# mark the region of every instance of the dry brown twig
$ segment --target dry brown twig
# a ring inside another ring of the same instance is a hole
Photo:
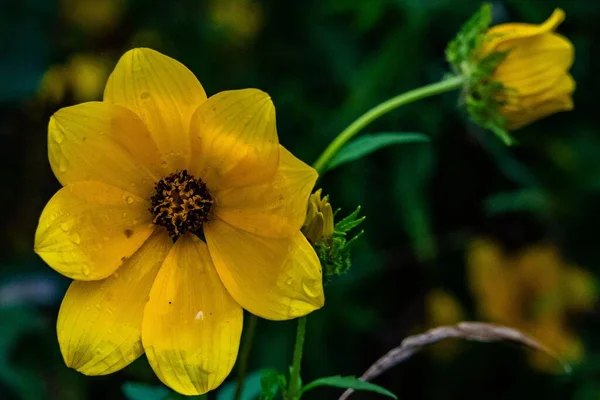
[[[448,338],[459,338],[474,341],[483,342],[510,341],[520,343],[529,347],[546,353],[560,362],[566,373],[570,373],[570,366],[562,361],[558,354],[532,338],[512,328],[491,324],[476,322],[462,322],[452,326],[443,326],[431,329],[423,333],[405,338],[399,346],[393,349],[375,362],[359,379],[368,381],[380,375],[384,372],[408,359],[413,355],[427,346]],[[339,400],[346,400],[355,390],[348,389],[340,396]]]

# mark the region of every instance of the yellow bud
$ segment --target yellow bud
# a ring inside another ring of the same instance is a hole
[[[334,221],[332,208],[328,200],[328,196],[321,198],[321,188],[311,195],[309,199],[306,218],[303,226],[302,231],[309,241],[313,244],[325,241],[329,241],[334,232]]]
[[[541,24],[510,23],[497,25],[488,30],[482,49],[482,58],[494,52],[508,52],[506,58],[497,66],[490,80],[502,83],[505,88],[503,94],[501,111],[507,121],[507,129],[512,130],[517,129],[549,115],[562,111],[573,110],[572,94],[575,89],[575,82],[568,72],[574,60],[574,47],[568,39],[554,32],[565,17],[565,12],[557,8],[547,21]]]

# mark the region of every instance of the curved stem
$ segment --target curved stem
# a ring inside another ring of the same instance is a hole
[[[403,105],[428,97],[460,88],[464,82],[463,76],[453,76],[439,82],[427,85],[404,93],[394,97],[374,107],[355,120],[334,139],[322,153],[313,166],[319,173],[323,173],[328,164],[341,148],[367,125],[383,115]]]
[[[306,324],[307,316],[298,319],[298,323],[296,337],[292,367],[290,373],[290,380],[286,397],[287,400],[298,400],[301,395],[301,386],[300,375],[304,341],[305,339]]]
[[[248,325],[246,333],[246,337],[242,346],[240,354],[240,363],[238,369],[237,385],[234,397],[235,400],[240,400],[243,390],[244,381],[246,377],[248,368],[249,358],[256,329],[258,317],[252,314],[250,314]]]

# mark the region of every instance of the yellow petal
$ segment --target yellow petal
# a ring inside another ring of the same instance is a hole
[[[574,59],[574,47],[567,39],[555,34],[544,34],[515,43],[505,60],[500,64],[494,73],[492,79],[503,83],[505,87],[516,89],[519,94],[523,96],[541,92],[552,88],[566,73],[573,63]]]
[[[118,272],[103,280],[90,282],[74,281],[70,286],[61,305],[57,325],[58,340],[66,365],[88,375],[104,375],[120,370],[129,364],[143,353],[141,334],[143,312],[152,285],[160,267],[172,245],[172,241],[164,232],[156,231],[131,258],[126,260]]]
[[[269,96],[264,92],[254,89],[221,92],[211,97],[199,107],[192,118],[191,129],[193,144],[193,154],[190,168],[193,174],[203,179],[211,190],[260,184],[272,179],[277,169],[279,161],[279,151],[275,117],[275,108]]]
[[[561,9],[555,9],[552,14],[544,23],[540,24],[512,23],[508,23],[497,25],[489,29],[486,35],[488,40],[484,45],[484,51],[486,54],[495,50],[501,50],[496,47],[511,40],[527,38],[553,31],[565,20],[565,12]]]
[[[131,256],[151,234],[154,228],[151,221],[148,202],[126,191],[97,182],[78,182],[63,188],[54,195],[42,212],[35,236],[35,251],[47,264],[65,276],[79,280],[98,280],[108,277],[122,264],[124,259]]]
[[[265,236],[274,237],[290,236],[296,233],[302,225],[306,216],[308,200],[311,191],[317,178],[317,173],[314,169],[298,159],[280,145],[279,167],[273,179],[264,184],[223,190],[215,193],[216,202],[215,213],[222,219],[234,226],[247,231]]]
[[[252,234],[238,229],[221,220],[217,219],[204,226],[204,230],[212,259],[225,286],[234,299],[244,308],[254,314],[267,319],[282,320],[303,316],[323,306],[324,300],[321,266],[314,250],[303,235],[299,232],[288,238],[268,238]]]
[[[204,393],[219,386],[232,369],[236,359],[241,335],[243,314],[241,308],[231,297],[221,282],[211,261],[206,244],[193,235],[187,234],[179,238],[166,258],[151,290],[149,300],[145,309],[142,327],[142,338],[145,351],[151,366],[161,381],[178,392],[187,395],[196,395]]]
[[[50,118],[48,142],[50,164],[58,180],[64,185],[82,181],[99,181],[131,192],[146,198],[153,190],[153,183],[161,177],[160,169],[160,157],[157,149],[142,121],[135,113],[123,107],[100,102],[91,102],[61,109]]]
[[[518,129],[535,121],[558,112],[572,110],[574,107],[572,96],[575,87],[575,83],[570,75],[564,75],[554,86],[550,88],[545,92],[520,98],[515,106],[510,106],[503,109],[503,113],[506,117],[508,122],[508,128],[512,130]]]
[[[198,106],[206,100],[206,95],[201,85],[191,71],[177,61],[153,50],[144,48],[138,48],[129,51],[122,56],[108,80],[104,94],[104,101],[124,105],[138,114],[146,124],[164,159],[168,164],[170,170],[179,170],[187,168],[190,156],[190,145],[189,126],[191,116]]]

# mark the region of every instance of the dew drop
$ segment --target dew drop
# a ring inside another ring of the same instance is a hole
[[[88,276],[89,276],[90,272],[89,266],[85,264],[82,267],[82,271],[83,275]]]
[[[130,204],[134,203],[134,199],[130,196],[127,196],[126,201],[129,205]]]
[[[66,223],[62,223],[60,224],[59,225],[60,229],[65,232],[69,230],[69,225]]]
[[[59,130],[53,130],[53,135],[52,135],[54,140],[57,144],[61,144],[64,140],[64,134]]]
[[[112,276],[116,279],[119,278],[119,272],[114,272]]]
[[[122,214],[123,219],[124,218],[126,218],[128,214],[125,212]]]
[[[308,284],[304,282],[302,282],[302,289],[305,294],[309,297],[313,298],[318,297],[319,293],[316,289],[314,285]]]
[[[66,171],[68,168],[68,163],[66,159],[67,158],[61,157],[59,160],[59,171],[62,172],[66,172]]]
[[[100,310],[101,308],[101,304],[100,303],[96,303],[95,306],[96,309]]]
[[[80,244],[81,240],[80,235],[78,233],[74,233],[69,236],[69,237],[72,242],[76,244]]]

